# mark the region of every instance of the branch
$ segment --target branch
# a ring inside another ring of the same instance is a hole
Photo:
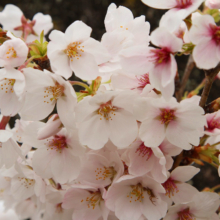
[[[195,65],[194,61],[192,57],[192,55],[190,55],[185,69],[181,83],[179,91],[176,93],[176,97],[178,101],[181,101],[183,93],[187,83],[189,77]]]
[[[5,130],[5,128],[8,123],[10,119],[10,117],[8,116],[3,116],[1,121],[0,124],[0,130]]]
[[[207,100],[213,83],[217,74],[219,73],[220,69],[220,62],[215,68],[208,70],[204,70],[205,72],[206,79],[205,86],[202,93],[201,98],[199,105],[203,108],[204,108]]]

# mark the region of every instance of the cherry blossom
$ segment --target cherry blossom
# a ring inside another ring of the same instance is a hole
[[[171,9],[166,13],[164,14],[160,22],[160,26],[167,27],[172,27],[174,31],[178,26],[179,26],[182,21],[183,20],[193,12],[197,10],[197,8],[201,5],[204,0],[169,0],[165,1],[161,0],[157,0],[153,1],[149,0],[142,0],[143,3],[151,7],[157,8],[160,9]]]
[[[172,171],[167,180],[162,184],[166,191],[166,198],[163,198],[171,205],[173,201],[176,205],[177,204],[191,201],[193,197],[197,192],[198,194],[198,190],[189,184],[184,182],[190,181],[189,180],[201,170],[192,166],[180,166],[178,167]]]
[[[117,181],[109,188],[105,198],[106,202],[106,206],[111,210],[114,211],[116,216],[121,220],[138,220],[142,215],[148,219],[158,220],[165,216],[167,209],[167,204],[161,199],[160,194],[164,192],[164,188],[158,183],[154,180],[146,176],[139,177],[135,177],[130,175],[127,175],[122,177]]]
[[[64,197],[63,203],[62,206],[64,209],[73,209],[73,214],[72,219],[76,219],[81,220],[85,219],[88,220],[96,220],[100,218],[104,220],[108,220],[107,219],[109,212],[109,210],[105,207],[105,203],[101,190],[98,189],[90,186],[84,185],[74,185],[73,187],[69,189]]]
[[[49,35],[50,41],[48,45],[48,56],[51,62],[52,69],[58,74],[66,78],[68,78],[72,75],[72,71],[79,77],[84,80],[92,80],[96,78],[99,74],[98,65],[104,63],[110,59],[109,55],[106,49],[97,41],[90,37],[92,29],[81,21],[75,21],[66,29],[65,33],[55,30]]]
[[[30,144],[36,148],[39,148],[34,152],[33,159],[33,168],[36,173],[42,177],[47,178],[53,178],[60,183],[65,183],[73,180],[77,178],[79,174],[81,166],[80,156],[83,156],[84,152],[84,148],[80,144],[78,140],[77,132],[72,130],[68,130],[68,131],[64,128],[55,135],[43,140],[38,140],[36,136],[39,129],[44,127],[44,123],[38,122],[34,122],[29,125],[25,128],[24,141],[25,143]],[[40,164],[39,161],[43,161]]]
[[[191,202],[179,204],[173,206],[169,208],[168,213],[165,217],[164,220],[175,220],[187,218],[190,219],[196,218],[197,219],[212,220],[214,215],[215,215],[215,212],[219,206],[220,202],[218,194],[209,192],[201,192],[196,194],[193,198]]]
[[[23,69],[27,85],[26,86],[27,93],[24,106],[20,113],[23,120],[40,120],[45,118],[51,113],[57,103],[57,109],[59,117],[63,124],[70,128],[75,128],[75,121],[73,112],[77,102],[76,96],[75,92],[70,83],[66,81],[60,76],[53,74],[50,72],[45,70],[44,72],[30,68]]]
[[[38,37],[44,29],[44,34],[46,35],[53,26],[52,20],[50,15],[43,15],[42,13],[38,13],[34,16],[32,21],[27,20],[24,16],[22,11],[16,6],[11,4],[7,4],[2,12],[0,12],[0,22],[3,26],[4,29],[10,31],[16,35],[17,37],[21,37],[22,36],[27,42],[31,42],[38,38]]]
[[[139,133],[140,137],[144,142],[145,146],[152,147],[156,147],[160,145],[164,139],[166,137],[169,142],[183,149],[188,150],[192,148],[192,144],[196,146],[199,144],[199,137],[201,137],[203,133],[202,130],[206,123],[205,117],[203,116],[204,112],[202,108],[196,105],[196,103],[198,100],[196,96],[195,96],[190,99],[185,99],[179,103],[173,98],[166,102],[163,98],[158,99],[148,98],[140,98],[136,103],[134,112],[138,120],[142,122]]]
[[[140,74],[140,75],[149,72],[149,76],[150,80],[152,86],[162,92],[163,96],[168,99],[173,95],[174,91],[174,79],[176,75],[177,69],[177,65],[174,57],[174,53],[180,50],[182,46],[182,41],[174,35],[170,33],[164,28],[157,28],[151,35],[151,42],[155,45],[161,47],[161,49],[157,49],[150,47],[138,46],[126,49],[121,52],[122,58],[121,63],[123,70],[135,75]]]
[[[205,3],[205,5],[211,9],[219,9],[220,7],[220,1],[218,0],[206,0]]]
[[[219,36],[219,27],[217,26],[216,25],[213,17],[209,15],[199,15],[201,16],[196,16],[192,21],[193,24],[189,32],[189,37],[192,42],[192,43],[196,45],[193,51],[193,57],[196,63],[197,67],[204,69],[209,69],[213,68],[218,64],[219,60],[219,50],[220,52],[219,41],[220,37]]]
[[[127,97],[131,100],[135,98],[136,93],[131,91],[120,93],[109,91],[103,93],[101,92],[92,97],[84,98],[78,105],[76,109],[76,117],[78,121],[79,131],[79,137],[81,144],[86,145],[90,148],[95,150],[100,149],[110,140],[119,148],[124,148],[128,146],[134,141],[137,136],[138,130],[136,119],[134,117],[131,103],[126,102]]]

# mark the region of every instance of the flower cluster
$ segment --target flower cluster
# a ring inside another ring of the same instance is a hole
[[[20,9],[13,5],[6,5],[0,16],[0,23],[3,27],[0,31],[0,108],[1,112],[0,133],[0,197],[4,202],[6,213],[0,213],[0,218],[20,220],[29,218],[33,220],[161,220],[215,220],[219,219],[217,212],[220,204],[220,196],[211,189],[200,192],[188,182],[200,171],[193,163],[203,164],[202,160],[218,167],[220,156],[220,109],[208,113],[202,104],[205,95],[198,96],[199,88],[184,96],[177,89],[178,68],[175,56],[189,54],[198,68],[206,69],[207,83],[217,75],[220,58],[220,29],[210,11],[220,7],[219,1],[208,0],[204,3],[205,11],[195,12],[205,0],[141,0],[149,6],[160,9],[169,9],[161,19],[159,27],[150,34],[150,25],[143,16],[135,18],[129,9],[112,3],[109,7],[104,21],[106,30],[100,42],[90,37],[92,29],[81,21],[75,21],[63,32],[54,29],[49,35],[49,43],[44,37],[53,27],[51,16],[39,13],[34,16],[32,21],[26,19]],[[19,117],[13,128],[8,125],[9,119],[15,116]],[[78,93],[74,89],[74,85],[84,87]],[[82,81],[72,81],[72,75],[76,76]],[[186,26],[188,18],[191,25]]]

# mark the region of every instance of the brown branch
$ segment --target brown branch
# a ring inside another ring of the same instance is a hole
[[[10,117],[8,116],[3,116],[1,121],[0,124],[0,130],[4,130],[10,119]]]
[[[192,55],[190,55],[185,69],[182,79],[181,84],[179,90],[176,94],[176,97],[178,101],[181,101],[183,93],[187,83],[189,77],[195,65],[194,61],[192,57]]]
[[[220,69],[220,63],[214,68],[209,70],[205,70],[205,75],[206,79],[205,86],[202,93],[201,98],[199,105],[203,108],[204,108],[207,100],[213,83],[217,74],[219,73]]]

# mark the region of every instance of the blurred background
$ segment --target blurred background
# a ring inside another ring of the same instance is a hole
[[[104,33],[105,33],[104,20],[108,6],[113,2],[110,0],[21,0],[0,0],[0,10],[1,12],[6,4],[13,4],[19,7],[23,12],[26,18],[32,19],[34,15],[38,12],[51,15],[54,25],[54,29],[56,29],[64,32],[69,25],[76,20],[81,20],[91,27],[93,30],[92,37],[99,41]],[[151,31],[158,27],[159,21],[165,10],[157,10],[150,8],[142,3],[140,0],[114,0],[114,3],[118,6],[122,5],[129,8],[133,13],[135,17],[142,15],[146,15],[146,19],[151,25]],[[206,166],[200,167],[202,171],[193,180],[193,185],[197,187],[197,189],[201,190],[208,186],[208,187],[212,187],[220,183],[220,180],[218,176],[217,170],[210,165],[207,164]],[[197,85],[201,83],[204,77],[204,72],[195,68],[194,68],[187,84],[186,89],[188,91],[195,89]],[[211,91],[208,102],[220,97],[220,80],[216,80]],[[188,56],[177,57],[179,73],[181,79],[188,57]]]

